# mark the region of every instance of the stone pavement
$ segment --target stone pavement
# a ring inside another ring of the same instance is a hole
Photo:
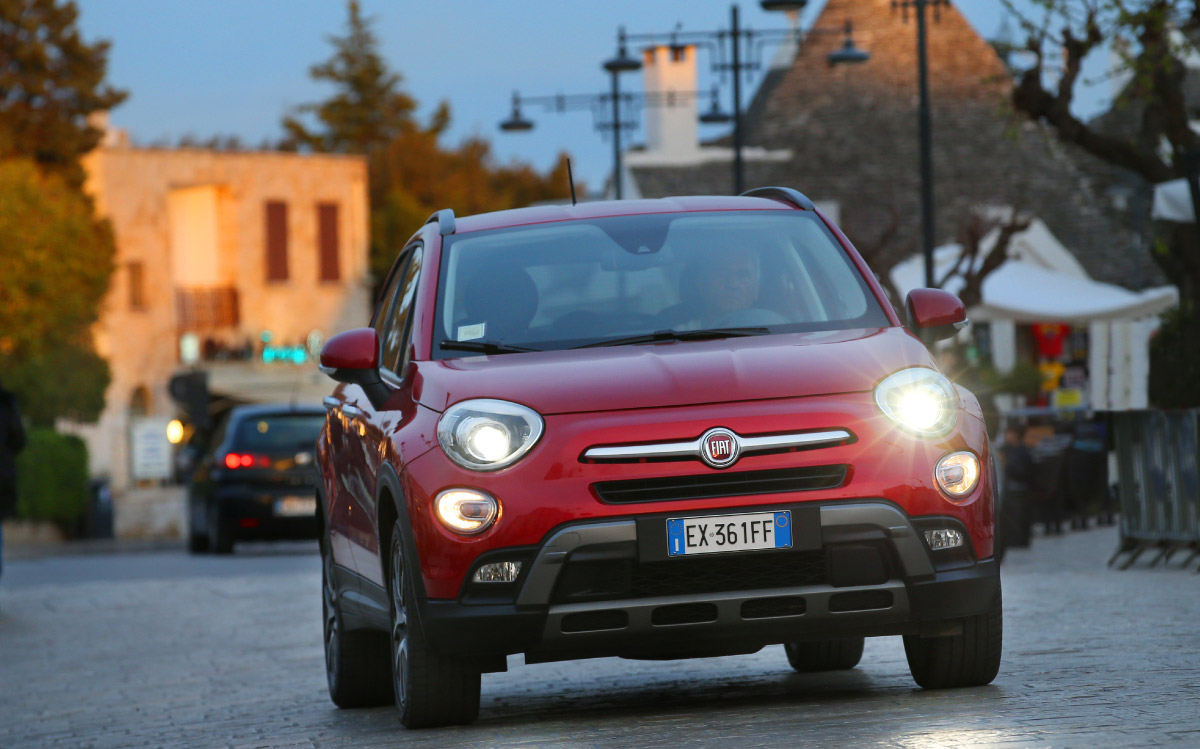
[[[1200,746],[1200,577],[1186,570],[1142,567],[1116,573],[1103,565],[1116,543],[1115,530],[1109,528],[1035,540],[1033,549],[1012,551],[1003,569],[1006,611],[1005,654],[999,678],[989,688],[924,692],[911,683],[899,638],[871,639],[858,669],[837,674],[795,675],[777,646],[751,656],[655,663],[612,659],[526,666],[514,658],[509,673],[485,676],[480,721],[469,727],[405,732],[391,708],[342,711],[330,704],[324,687],[317,574],[310,558],[300,557],[299,570],[164,579],[0,585],[0,747],[229,746],[504,746],[857,745],[896,747],[984,745],[1043,746]],[[78,557],[79,564],[101,564],[102,558]],[[240,552],[229,564],[247,563]]]

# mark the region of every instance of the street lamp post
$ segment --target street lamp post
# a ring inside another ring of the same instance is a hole
[[[750,44],[753,51],[758,49],[755,43],[792,40],[799,46],[807,36],[834,33],[845,34],[843,47],[830,53],[827,58],[830,65],[860,63],[869,59],[869,54],[855,46],[852,37],[852,26],[848,20],[843,29],[811,29],[805,32],[798,29],[743,29],[740,24],[739,9],[735,3],[731,8],[730,28],[711,31],[675,31],[663,33],[643,33],[626,35],[623,29],[618,33],[621,46],[628,40],[655,42],[666,41],[672,45],[694,44],[708,48],[712,61],[711,66],[714,71],[728,71],[732,74],[733,168],[733,181],[734,195],[744,192],[744,172],[741,91],[741,77],[743,73],[760,68],[761,64],[757,57],[748,60],[743,56],[742,43]],[[763,0],[762,7],[767,10],[799,11],[807,4],[807,0]],[[703,122],[719,122],[722,118],[715,111],[700,117]],[[729,40],[729,62],[725,62],[725,41]]]
[[[925,287],[935,286],[934,265],[935,210],[933,192],[934,179],[932,165],[932,132],[928,81],[926,8],[932,7],[936,15],[940,6],[949,5],[949,0],[892,0],[892,7],[906,12],[909,7],[914,8],[917,19],[917,28],[919,104],[918,118],[919,124],[921,202]]]
[[[622,93],[618,88],[617,75],[624,70],[609,71],[613,79],[609,93],[538,96],[524,96],[514,91],[512,98],[512,107],[509,117],[498,124],[503,132],[526,132],[533,129],[535,123],[523,114],[522,106],[535,105],[559,113],[575,110],[592,110],[597,131],[612,130],[614,144],[613,153],[614,197],[619,200],[623,198],[620,176],[622,167],[620,134],[622,130],[634,130],[637,125],[636,120],[621,120],[622,106],[630,110],[637,105],[646,106],[674,106],[682,100],[696,99],[711,95],[715,109],[717,93],[715,89],[711,92],[684,91],[666,94],[634,93]],[[603,111],[611,105],[611,122],[601,121]],[[605,64],[606,69],[614,59]],[[632,64],[641,65],[635,59]]]

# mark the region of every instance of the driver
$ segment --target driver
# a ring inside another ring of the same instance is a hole
[[[665,311],[664,316],[674,329],[687,330],[755,324],[768,324],[778,321],[773,319],[765,321],[743,321],[739,318],[754,314],[742,312],[756,308],[760,289],[761,269],[756,252],[731,250],[726,252],[706,252],[695,258],[684,270],[680,280],[681,303]]]

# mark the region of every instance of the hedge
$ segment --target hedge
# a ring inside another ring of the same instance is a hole
[[[59,434],[50,428],[34,427],[28,431],[26,448],[17,456],[18,484],[18,517],[34,520],[54,521],[65,528],[75,527],[85,516],[88,500],[88,455],[85,443],[76,436]]]

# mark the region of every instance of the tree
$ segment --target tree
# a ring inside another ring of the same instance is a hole
[[[378,50],[378,40],[370,28],[371,20],[362,16],[357,0],[349,0],[346,35],[328,37],[336,52],[328,61],[309,68],[312,78],[335,85],[335,92],[327,101],[305,105],[283,119],[284,148],[325,152],[365,154],[368,158],[371,214],[370,266],[375,282],[380,284],[405,241],[436,210],[449,207],[462,214],[514,208],[569,195],[564,154],[553,168],[545,177],[526,164],[496,165],[488,142],[480,138],[468,138],[456,148],[446,148],[440,143],[452,119],[448,104],[441,102],[424,125],[415,119],[416,102],[399,88],[403,77],[389,69]],[[314,115],[317,123],[310,128],[300,120],[305,115]]]
[[[103,407],[103,395],[109,379],[107,366],[92,349],[90,331],[113,270],[113,241],[108,225],[94,221],[90,201],[58,175],[43,175],[29,159],[0,159],[0,236],[4,249],[0,254],[0,368],[0,377],[19,397],[25,414],[36,423],[50,424],[61,415],[84,421],[95,421]]]
[[[1003,1],[1020,18],[1034,64],[1021,74],[1011,96],[1015,110],[1027,118],[1048,124],[1062,140],[1073,144],[1113,167],[1130,172],[1150,184],[1185,176],[1184,156],[1200,148],[1200,137],[1190,124],[1191,109],[1184,93],[1188,70],[1183,60],[1191,47],[1173,32],[1182,32],[1184,39],[1200,34],[1200,2],[1173,0],[1031,0],[1043,12],[1041,20],[1019,13],[1008,0]],[[1123,71],[1131,80],[1114,103],[1117,110],[1125,110],[1135,125],[1131,133],[1107,131],[1099,121],[1084,122],[1070,111],[1085,57],[1108,44],[1121,56]],[[1155,242],[1154,258],[1178,287],[1183,300],[1195,300],[1200,293],[1200,263],[1194,231]],[[1053,57],[1055,67],[1061,58],[1061,71],[1053,85],[1047,74],[1047,51],[1062,50]]]
[[[336,50],[331,58],[310,68],[310,76],[315,80],[332,84],[339,90],[324,102],[301,105],[295,113],[284,118],[283,125],[287,134],[282,145],[287,148],[325,152],[367,154],[414,126],[413,113],[417,103],[399,89],[403,77],[390,71],[378,51],[378,41],[370,27],[371,20],[363,17],[357,0],[349,0],[346,36],[327,37]],[[300,118],[309,114],[314,115],[321,127],[310,129]]]
[[[0,158],[18,156],[33,159],[43,169],[60,175],[73,187],[82,186],[84,175],[79,159],[99,143],[103,132],[87,123],[89,115],[110,110],[126,98],[127,94],[104,84],[109,46],[108,42],[84,43],[76,26],[78,12],[74,3],[57,0],[0,0]]]

